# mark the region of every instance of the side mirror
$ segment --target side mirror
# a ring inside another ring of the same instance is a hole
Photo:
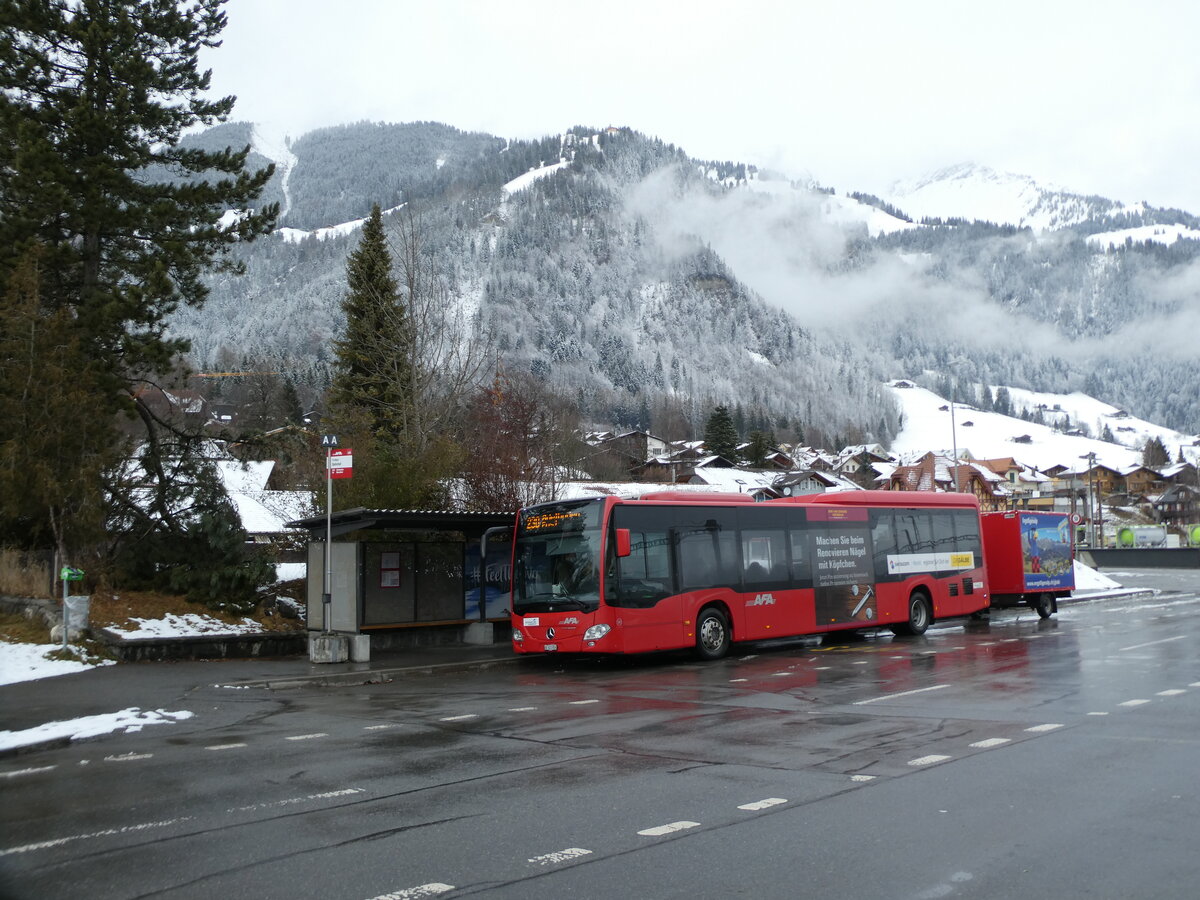
[[[631,534],[629,528],[617,528],[615,531],[615,538],[616,556],[619,558],[624,558],[631,555]]]

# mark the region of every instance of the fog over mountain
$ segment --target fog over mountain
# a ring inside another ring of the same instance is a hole
[[[339,333],[346,256],[358,243],[357,221],[377,202],[386,210],[407,204],[419,214],[423,242],[457,300],[489,337],[505,369],[532,371],[578,402],[593,423],[662,427],[669,414],[700,426],[716,402],[740,408],[749,426],[805,429],[806,435],[888,442],[900,428],[900,409],[883,382],[905,377],[933,387],[948,374],[961,382],[1060,392],[1080,390],[1155,422],[1189,433],[1200,432],[1200,353],[1200,220],[1189,213],[1072,194],[969,164],[896,187],[885,197],[855,194],[853,185],[830,188],[736,162],[693,160],[681,149],[624,129],[576,128],[541,141],[515,142],[433,123],[363,124],[312,131],[290,142],[272,140],[247,124],[227,124],[191,138],[208,146],[255,144],[257,164],[276,159],[277,170],[264,198],[285,208],[278,234],[245,248],[245,277],[214,276],[207,305],[177,312],[172,329],[192,340],[194,363],[204,370],[266,364],[318,389],[328,381],[332,339]]]

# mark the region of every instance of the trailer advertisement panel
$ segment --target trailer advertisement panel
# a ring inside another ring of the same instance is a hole
[[[1022,512],[1020,516],[1020,531],[1024,578],[1024,586],[1027,591],[1035,591],[1073,588],[1074,580],[1069,521],[1065,515]]]

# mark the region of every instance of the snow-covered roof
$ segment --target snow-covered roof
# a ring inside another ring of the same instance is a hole
[[[216,461],[218,472],[226,489],[229,493],[244,491],[264,491],[275,464],[273,460],[243,462],[232,459],[221,459]]]
[[[691,484],[704,484],[723,492],[752,493],[762,490],[771,490],[774,477],[772,473],[754,472],[736,468],[722,468],[697,465],[692,476]],[[709,460],[718,458],[713,456]]]

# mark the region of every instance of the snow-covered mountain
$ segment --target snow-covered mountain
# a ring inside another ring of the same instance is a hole
[[[954,369],[956,378],[1029,390],[1084,391],[1150,420],[1200,431],[1200,358],[1193,341],[1200,328],[1200,219],[1181,211],[1146,208],[1042,187],[1032,179],[970,166],[944,170],[882,198],[819,186],[810,178],[762,171],[749,164],[691,159],[683,150],[627,129],[574,129],[536,141],[515,141],[432,123],[358,123],[279,140],[243,124],[223,125],[195,138],[211,146],[254,144],[254,163],[278,162],[263,199],[288,209],[276,235],[238,251],[248,270],[243,278],[215,275],[205,307],[179,309],[170,327],[191,341],[197,366],[277,370],[318,391],[329,380],[332,341],[340,334],[346,258],[373,202],[388,210],[410,203],[420,212],[423,242],[453,297],[472,310],[506,369],[532,372],[578,402],[597,424],[654,427],[659,420],[685,419],[698,428],[716,403],[743,407],[749,427],[804,430],[807,439],[889,440],[895,436],[900,406],[879,382]]]
[[[935,171],[917,179],[894,183],[885,199],[919,221],[927,218],[976,220],[1031,228],[1038,231],[1066,228],[1092,219],[1111,218],[1124,214],[1140,215],[1147,210],[1145,204],[1126,205],[1120,202],[1094,196],[1084,196],[1053,185],[1041,184],[1028,176],[1002,172],[972,163],[963,163]]]

